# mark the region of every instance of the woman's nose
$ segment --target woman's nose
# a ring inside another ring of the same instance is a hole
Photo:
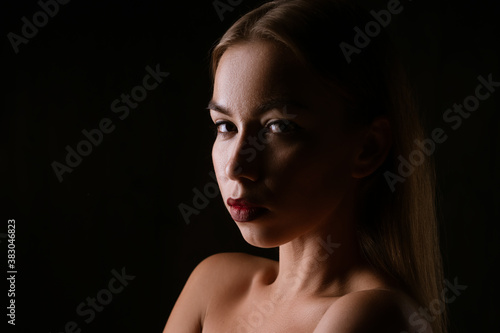
[[[233,180],[247,179],[253,181],[257,181],[259,177],[259,154],[260,150],[265,147],[262,145],[250,144],[255,141],[252,137],[246,137],[242,136],[235,145],[231,148],[225,170],[228,177]]]

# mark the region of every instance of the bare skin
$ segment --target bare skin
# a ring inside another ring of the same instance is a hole
[[[211,256],[198,265],[191,275],[168,320],[164,333],[312,332],[317,333],[390,332],[415,331],[408,323],[409,316],[415,311],[412,300],[400,290],[396,282],[378,273],[366,262],[359,249],[356,231],[356,210],[359,182],[379,167],[390,149],[390,127],[386,118],[378,118],[369,126],[347,126],[342,113],[344,108],[340,97],[320,83],[315,75],[302,66],[290,52],[274,43],[261,41],[253,41],[232,46],[222,55],[216,75],[213,96],[209,106],[212,119],[218,130],[212,153],[214,166],[223,200],[229,211],[228,198],[245,199],[265,209],[265,213],[250,221],[235,221],[246,241],[257,247],[279,247],[279,262],[244,254],[226,253]]]

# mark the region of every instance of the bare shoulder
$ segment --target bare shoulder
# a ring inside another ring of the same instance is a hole
[[[314,333],[347,333],[362,332],[373,333],[378,332],[389,333],[414,332],[429,333],[433,332],[426,321],[412,323],[410,319],[416,308],[410,298],[403,293],[398,291],[381,289],[371,289],[349,293],[336,300],[325,313],[315,330]]]
[[[242,253],[220,253],[209,256],[197,265],[189,277],[170,315],[165,328],[164,333],[178,333],[182,332],[191,333],[196,333],[201,332],[207,309],[212,301],[216,298],[218,302],[226,295],[239,295],[250,286],[255,279],[264,276],[273,269],[273,261],[268,259],[258,257]]]
[[[220,300],[224,299],[225,294],[229,296],[231,300],[235,300],[235,295],[242,294],[243,291],[247,291],[252,286],[274,278],[277,273],[277,262],[269,259],[251,255],[244,253],[219,253],[209,257],[200,263],[200,273],[205,281],[210,281],[211,286],[211,290],[216,296]]]
[[[212,255],[201,262],[196,268],[193,274],[202,275],[205,281],[211,281],[213,286],[222,285],[225,289],[229,286],[238,287],[237,280],[242,284],[249,285],[254,279],[265,278],[265,275],[275,270],[277,262],[272,260],[243,253],[233,253],[220,253]],[[240,278],[235,281],[234,277]]]
[[[225,269],[229,273],[241,273],[243,269],[244,272],[259,270],[265,268],[269,268],[277,262],[264,258],[243,253],[228,252],[226,253],[220,253],[212,255],[207,258],[200,263],[199,266],[208,271],[215,273],[217,276],[221,272],[213,272],[213,268]]]

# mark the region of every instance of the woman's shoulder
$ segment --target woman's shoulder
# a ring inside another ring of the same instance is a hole
[[[357,291],[345,294],[337,299],[329,308],[325,313],[313,333],[334,332],[344,333],[357,332],[376,332],[395,333],[408,332],[433,333],[430,324],[423,318],[414,316],[417,310],[415,302],[407,295],[401,291],[393,289],[381,289],[377,288]]]
[[[244,253],[236,252],[224,252],[211,255],[202,261],[199,265],[210,266],[217,266],[221,265],[223,266],[229,264],[249,264],[253,266],[257,266],[268,265],[273,264],[278,262],[269,259]]]
[[[191,273],[172,311],[164,331],[166,333],[201,332],[209,304],[212,304],[212,309],[223,304],[226,299],[234,299],[235,295],[245,294],[256,278],[268,275],[273,269],[274,261],[241,253],[218,253],[210,256],[200,262]]]
[[[265,278],[266,275],[271,275],[277,270],[277,261],[244,253],[230,252],[213,254],[200,262],[193,272],[194,275],[201,276],[206,280],[212,281],[223,286],[234,285],[234,277],[239,277],[242,283],[247,283],[256,278]],[[233,282],[228,284],[227,282]]]

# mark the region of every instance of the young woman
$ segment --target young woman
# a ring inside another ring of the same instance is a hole
[[[374,19],[345,0],[291,0],[269,2],[242,17],[226,33],[211,53],[215,88],[208,108],[218,133],[213,146],[213,163],[224,203],[247,243],[260,247],[279,247],[279,262],[239,253],[221,253],[205,259],[193,271],[170,315],[164,333],[312,332],[318,333],[391,332],[445,332],[444,313],[430,316],[426,310],[432,301],[441,298],[443,281],[434,207],[434,190],[431,163],[426,159],[408,173],[401,175],[398,156],[408,159],[410,153],[421,150],[415,142],[424,138],[409,90],[382,28],[364,48],[346,49],[345,44],[354,45],[355,27],[363,28]]]

